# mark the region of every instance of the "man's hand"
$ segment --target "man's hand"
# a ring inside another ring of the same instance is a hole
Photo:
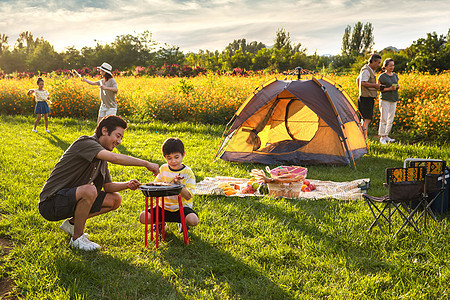
[[[148,170],[152,172],[154,176],[157,176],[159,173],[159,165],[154,163],[148,162],[148,165],[146,167]]]
[[[136,190],[141,184],[138,180],[133,179],[129,181],[128,180],[127,185],[128,189],[132,190]]]

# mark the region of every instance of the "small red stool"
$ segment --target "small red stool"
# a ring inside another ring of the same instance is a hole
[[[180,214],[181,222],[183,230],[184,242],[187,246],[189,244],[189,240],[188,236],[187,229],[182,201],[180,195],[178,195],[179,210]],[[158,249],[159,243],[159,212],[158,197],[156,197],[156,224],[157,232],[155,233],[156,237],[156,249]],[[145,246],[148,250],[148,213],[145,213]],[[151,233],[150,240],[153,241],[153,208],[150,212],[150,217]],[[145,211],[148,212],[148,197],[145,197]],[[162,226],[162,240],[166,239],[165,238],[165,226]],[[150,207],[154,208],[153,207],[153,197],[150,197]],[[164,224],[164,209],[162,208],[162,224]],[[164,208],[164,197],[162,197],[161,203]]]
[[[189,241],[183,206],[181,197],[180,193],[184,185],[180,184],[171,184],[169,185],[156,182],[155,183],[151,183],[140,186],[139,189],[144,193],[145,197],[145,213],[145,246],[148,250],[148,206],[148,199],[150,196],[150,205],[152,209],[150,212],[151,226],[151,240],[153,240],[153,202],[153,197],[156,197],[156,226],[157,230],[156,235],[156,250],[159,245],[159,209],[158,200],[161,196],[162,212],[162,224],[165,224],[164,215],[164,197],[169,196],[178,195],[178,200],[181,223],[182,224],[184,240],[185,244],[188,245]],[[162,226],[162,240],[166,239],[165,238],[165,226]]]

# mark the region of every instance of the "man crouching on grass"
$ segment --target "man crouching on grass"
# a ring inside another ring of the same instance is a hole
[[[87,219],[117,209],[121,203],[121,196],[117,192],[127,189],[135,190],[140,185],[139,181],[133,179],[127,182],[112,182],[108,167],[108,162],[126,166],[144,166],[156,176],[159,172],[159,166],[154,163],[124,155],[111,152],[115,147],[121,143],[127,124],[121,117],[109,115],[102,119],[98,125],[93,136],[81,136],[68,148],[55,166],[44,186],[39,197],[39,212],[46,220],[55,221],[66,219],[59,228],[72,236],[70,247],[87,251],[99,249],[99,245],[89,240],[84,233],[85,224]]]

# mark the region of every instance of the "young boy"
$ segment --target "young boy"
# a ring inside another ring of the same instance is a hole
[[[163,155],[167,163],[162,165],[160,168],[160,172],[156,178],[156,182],[168,182],[178,184],[184,184],[185,186],[180,193],[182,200],[184,213],[187,226],[196,226],[199,222],[197,213],[192,209],[193,201],[192,197],[195,191],[196,180],[193,171],[182,163],[182,161],[185,155],[184,145],[179,138],[169,138],[163,143],[162,148]],[[165,222],[178,222],[178,229],[180,233],[182,232],[181,219],[179,211],[178,196],[168,196],[164,198]],[[153,209],[153,222],[156,218],[156,207],[149,208],[148,217],[150,220],[150,209]],[[145,210],[140,215],[139,219],[142,224],[145,224]],[[162,212],[160,208],[159,213],[159,220],[162,220]],[[157,205],[161,206],[161,201]]]

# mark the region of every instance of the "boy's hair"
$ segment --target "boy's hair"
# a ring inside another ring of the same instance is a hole
[[[118,116],[112,115],[108,115],[101,120],[97,126],[95,130],[95,134],[98,139],[102,136],[102,128],[105,127],[107,128],[108,134],[109,135],[118,127],[125,129],[127,128],[127,122],[120,117]]]
[[[38,83],[45,81],[41,78],[38,78],[37,81],[38,86],[40,84]]]
[[[173,137],[165,140],[162,146],[163,157],[174,153],[181,153],[183,156],[185,153],[185,151],[183,142],[178,138],[173,138]]]

